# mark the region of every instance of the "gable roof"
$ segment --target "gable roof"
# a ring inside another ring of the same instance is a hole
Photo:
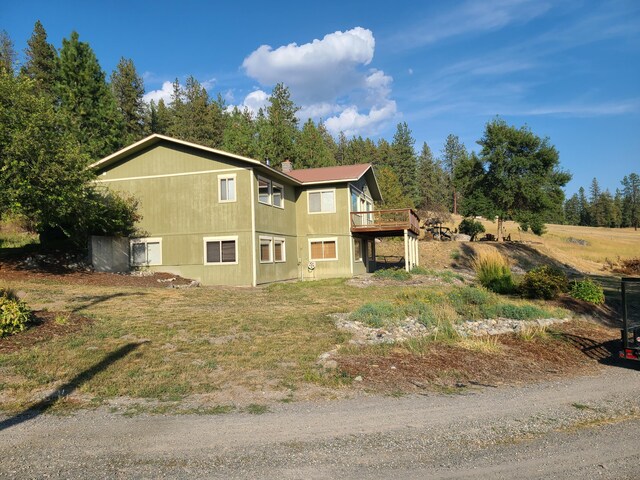
[[[107,167],[124,159],[128,156],[163,141],[185,146],[202,151],[212,153],[236,160],[242,161],[287,181],[287,182],[298,186],[348,182],[357,181],[366,175],[374,200],[381,200],[381,194],[371,164],[363,164],[291,170],[288,174],[265,164],[258,160],[197,144],[158,134],[153,134],[90,165],[87,169],[99,170]]]
[[[302,185],[298,180],[257,160],[239,155],[201,145],[158,134],[153,134],[90,165],[87,169],[99,170],[107,167],[125,158],[130,155],[163,141],[185,146],[202,151],[216,154],[236,160],[248,163],[278,177],[296,185]]]

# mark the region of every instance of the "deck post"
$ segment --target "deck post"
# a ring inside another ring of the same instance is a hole
[[[409,247],[408,242],[409,242],[408,238],[408,230],[404,228],[404,251],[405,265],[405,269],[408,273],[410,270]]]
[[[419,237],[416,237],[415,240],[415,246],[416,256],[415,258],[416,266],[419,266],[420,264],[420,259],[419,254],[420,256],[419,247]]]

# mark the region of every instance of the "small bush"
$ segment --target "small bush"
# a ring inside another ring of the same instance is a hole
[[[411,279],[411,274],[404,269],[396,268],[390,268],[378,270],[372,275],[377,278],[382,279],[401,281],[405,281]]]
[[[568,280],[566,274],[557,268],[545,265],[536,268],[526,273],[519,287],[520,294],[528,298],[536,298],[549,300],[556,298],[559,294],[568,291]]]
[[[453,250],[450,254],[450,258],[453,260],[459,260],[461,256],[460,252],[457,250]]]
[[[482,309],[483,316],[487,318],[496,318],[500,317],[517,320],[528,320],[546,318],[551,318],[553,314],[543,309],[533,305],[522,305],[501,303],[484,307]]]
[[[571,297],[585,301],[597,305],[601,305],[606,301],[602,287],[589,279],[584,279],[586,280],[572,282],[569,293]]]
[[[512,274],[507,260],[498,252],[494,250],[479,252],[472,261],[472,266],[476,273],[479,282],[486,288],[497,293],[506,294],[510,293],[514,291],[514,284]]]
[[[7,336],[25,330],[28,324],[31,320],[31,312],[25,303],[18,298],[13,291],[6,289],[0,289],[0,337]]]
[[[485,227],[481,222],[471,219],[466,218],[461,221],[458,227],[458,231],[462,234],[469,235],[472,241],[476,240],[477,235],[485,232]]]
[[[441,270],[441,271],[430,269],[421,266],[417,266],[412,269],[410,273],[414,275],[421,275],[435,277],[442,279],[445,283],[452,283],[456,280],[464,281],[464,277],[450,270]]]
[[[486,304],[493,302],[492,294],[485,289],[472,286],[460,288],[451,291],[448,296],[452,307],[455,311],[457,315],[463,319],[472,319],[477,318],[480,314],[479,307]]]
[[[363,305],[355,311],[350,314],[350,320],[359,321],[371,327],[379,328],[394,322],[403,317],[404,313],[401,308],[388,302],[371,302]]]

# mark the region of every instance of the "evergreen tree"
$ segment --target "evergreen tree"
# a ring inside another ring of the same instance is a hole
[[[387,140],[381,138],[378,142],[377,146],[377,150],[376,161],[373,163],[379,167],[387,167],[391,168],[393,154],[391,146]]]
[[[590,225],[599,227],[602,226],[606,226],[605,214],[601,197],[602,193],[598,182],[596,178],[593,178],[590,188],[590,212],[589,210]]]
[[[564,210],[565,222],[570,225],[579,225],[581,216],[580,215],[580,201],[578,196],[579,195],[575,194],[566,201],[564,205]]]
[[[384,209],[409,208],[414,207],[410,199],[403,194],[401,183],[393,170],[389,167],[384,166],[376,169],[376,176],[382,197],[382,201],[380,207]]]
[[[80,42],[78,33],[73,31],[69,39],[63,39],[58,65],[58,80],[55,91],[67,120],[67,127],[75,136],[93,161],[114,152],[123,145],[122,136],[122,122],[112,93],[105,80],[105,75],[101,68],[93,51],[88,43]]]
[[[9,73],[13,75],[16,59],[16,54],[13,42],[8,34],[4,29],[0,33],[0,73],[5,72]]]
[[[590,205],[587,199],[584,187],[579,187],[578,197],[579,213],[580,217],[579,224],[581,226],[588,226],[591,224],[590,215]]]
[[[447,193],[445,179],[445,175],[439,162],[434,159],[432,151],[425,141],[418,159],[418,179],[419,201],[416,205],[419,209],[438,212],[446,209],[446,203]]]
[[[133,61],[129,59],[121,58],[116,68],[111,76],[111,88],[115,98],[117,107],[123,119],[124,124],[125,144],[130,144],[142,138],[144,128],[145,106],[143,99],[144,91],[144,86],[142,78],[138,75]]]
[[[266,155],[270,160],[272,166],[276,167],[280,166],[281,162],[287,159],[295,163],[295,140],[298,132],[297,129],[298,120],[295,113],[300,109],[291,99],[289,90],[283,83],[278,83],[274,88],[271,95],[268,100],[267,113],[267,127],[265,133],[265,142],[264,146]]]
[[[223,150],[236,154],[254,158],[257,156],[257,138],[255,126],[249,110],[240,111],[238,107],[234,107],[229,117],[227,125],[223,133],[223,141],[222,146]]]
[[[348,145],[348,141],[346,136],[343,131],[339,131],[338,140],[336,147],[336,151],[335,156],[337,166],[338,165],[346,165],[347,149]]]
[[[298,137],[296,144],[296,157],[295,168],[308,168],[323,167],[335,165],[335,160],[330,150],[328,149],[322,134],[310,117],[305,123]]]
[[[458,164],[466,160],[468,155],[465,146],[461,143],[456,135],[450,134],[447,138],[442,153],[442,164],[448,178],[452,213],[458,214],[459,188],[456,178],[460,179],[464,178],[458,173],[456,176],[456,169]]]
[[[217,138],[217,134],[211,116],[209,96],[206,90],[193,76],[188,76],[183,90],[177,79],[174,83],[171,103],[172,119],[167,133],[173,137],[211,147],[219,146],[222,140]]]
[[[411,135],[411,131],[405,121],[397,125],[397,129],[391,146],[392,161],[390,166],[400,181],[402,188],[403,195],[408,198],[413,206],[418,199],[417,166],[416,156],[414,148],[415,141]]]
[[[318,131],[319,131],[324,143],[325,147],[332,157],[330,164],[332,165],[336,165],[338,164],[336,159],[338,147],[332,135],[330,134],[325,125],[321,120],[317,126]]]
[[[623,227],[624,225],[623,213],[624,205],[623,196],[621,190],[616,188],[616,192],[614,196],[614,210],[617,216],[617,227]]]
[[[504,120],[496,119],[487,124],[483,138],[478,142],[481,147],[480,159],[485,167],[479,186],[487,203],[482,214],[488,217],[498,216],[498,237],[502,235],[502,225],[504,220],[513,219],[519,222],[524,229],[531,228],[534,233],[541,235],[544,231],[544,219],[547,214],[563,196],[562,188],[572,177],[566,172],[559,170],[559,156],[557,150],[549,142],[547,138],[542,139],[534,134],[526,127],[518,128],[508,125]]]
[[[33,34],[27,42],[28,47],[25,51],[26,61],[21,70],[21,74],[26,76],[35,81],[37,86],[40,90],[49,94],[53,93],[56,80],[58,55],[55,47],[47,42],[47,34],[39,19],[35,24]]]
[[[226,111],[226,105],[224,99],[221,94],[218,93],[215,101],[210,102],[209,107],[209,116],[211,135],[211,146],[215,148],[219,148],[223,145],[224,133],[229,119],[229,115]]]
[[[636,173],[632,173],[622,179],[624,201],[623,199],[623,214],[626,224],[633,227],[636,231],[640,225],[640,176]]]

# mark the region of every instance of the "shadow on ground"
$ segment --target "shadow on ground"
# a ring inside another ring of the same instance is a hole
[[[0,422],[0,431],[22,423],[35,418],[44,413],[55,405],[59,401],[69,395],[100,372],[104,370],[117,361],[126,356],[141,345],[141,343],[129,343],[119,348],[106,356],[99,362],[88,369],[80,373],[63,385],[58,388],[45,398],[21,412]]]

